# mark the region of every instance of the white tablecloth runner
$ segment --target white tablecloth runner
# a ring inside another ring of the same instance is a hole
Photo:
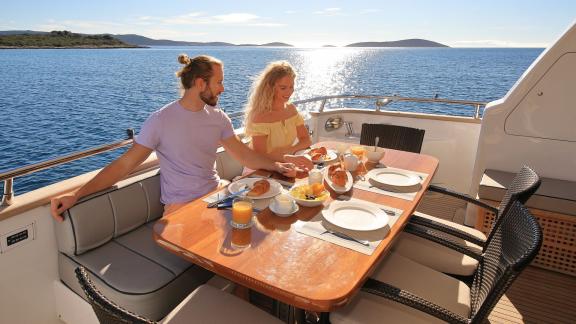
[[[353,198],[349,201],[360,202],[363,204],[388,211],[389,221],[388,225],[380,229],[372,231],[354,231],[338,227],[326,221],[321,212],[312,219],[308,221],[298,221],[294,225],[297,232],[315,237],[350,249],[367,255],[371,255],[380,243],[386,236],[403,211],[399,209]],[[359,240],[367,241],[368,246],[324,232],[330,230],[342,233]],[[390,212],[395,213],[392,216]],[[328,209],[327,205],[324,209]]]

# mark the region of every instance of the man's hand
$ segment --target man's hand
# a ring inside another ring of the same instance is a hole
[[[292,163],[275,162],[274,165],[274,171],[278,172],[287,177],[291,178],[295,177],[298,171],[298,168]]]
[[[284,155],[284,159],[286,162],[295,164],[299,169],[306,171],[311,170],[314,166],[311,160],[305,156],[299,155],[290,155],[286,154],[288,155]]]
[[[51,199],[51,213],[53,218],[59,222],[65,221],[62,215],[63,212],[70,208],[76,203],[78,199],[75,194],[71,194]]]

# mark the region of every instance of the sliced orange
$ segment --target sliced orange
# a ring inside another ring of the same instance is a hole
[[[325,188],[323,184],[321,183],[315,183],[311,185],[312,187],[312,191],[315,196],[320,196],[325,190]]]

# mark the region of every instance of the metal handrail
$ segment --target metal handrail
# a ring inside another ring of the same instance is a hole
[[[4,181],[4,187],[2,199],[0,206],[8,206],[12,204],[14,196],[13,187],[13,180],[14,178],[26,175],[63,164],[109,151],[133,144],[134,132],[133,128],[127,130],[128,139],[123,140],[95,147],[85,150],[33,164],[0,173],[0,181]]]
[[[434,98],[405,97],[396,95],[387,96],[377,95],[334,95],[330,96],[323,96],[300,100],[292,102],[295,105],[310,103],[321,101],[319,112],[323,112],[326,104],[328,100],[339,99],[370,99],[375,100],[376,111],[381,111],[381,107],[388,105],[394,102],[408,102],[431,103],[440,103],[460,105],[471,106],[475,108],[473,118],[480,119],[480,111],[482,107],[487,105],[487,102],[472,101],[466,100],[454,100],[438,98],[436,94]],[[244,112],[241,111],[228,114],[231,119],[244,116]]]

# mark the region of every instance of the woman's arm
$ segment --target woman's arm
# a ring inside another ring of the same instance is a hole
[[[307,158],[303,156],[298,156],[292,155],[295,151],[300,150],[294,146],[290,146],[283,149],[278,149],[268,153],[266,151],[266,147],[267,135],[259,135],[257,136],[252,136],[252,149],[256,152],[265,156],[274,161],[293,163],[297,165],[299,168],[307,170],[313,168],[312,162]],[[310,144],[307,145],[302,148],[307,148]]]

